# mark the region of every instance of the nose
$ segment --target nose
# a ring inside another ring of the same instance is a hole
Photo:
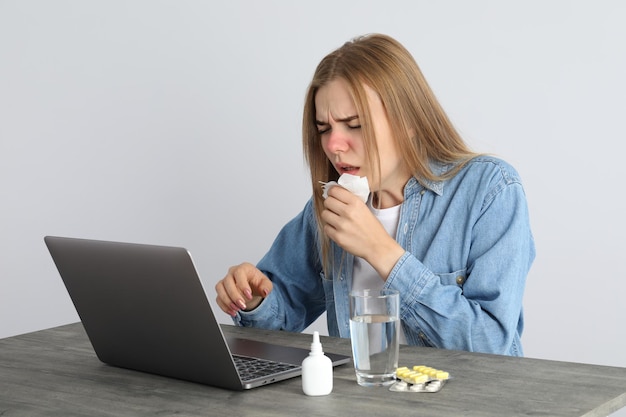
[[[328,134],[325,146],[328,152],[332,154],[336,154],[342,152],[346,152],[348,148],[348,142],[345,134],[338,129],[333,129]]]

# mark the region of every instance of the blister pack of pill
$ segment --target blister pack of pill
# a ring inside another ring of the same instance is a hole
[[[451,378],[448,372],[421,365],[410,368],[406,367],[397,368],[396,373],[397,381],[389,387],[390,391],[399,392],[425,392],[434,393],[440,391],[448,380]]]

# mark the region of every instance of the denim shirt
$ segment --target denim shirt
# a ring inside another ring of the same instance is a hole
[[[530,228],[527,203],[520,179],[515,169],[502,160],[487,156],[480,156],[473,159],[452,178],[441,182],[418,181],[412,177],[405,186],[396,240],[405,250],[387,278],[384,287],[400,291],[401,302],[400,313],[401,323],[408,343],[414,345],[521,356],[523,352],[520,340],[523,328],[522,302],[527,274],[535,256],[534,242]],[[273,281],[274,289],[254,311],[238,313],[234,320],[239,325],[301,332],[326,310],[329,335],[349,338],[349,293],[351,288],[353,257],[331,241],[334,263],[328,277],[322,271],[312,198],[300,214],[283,227],[269,251],[256,266]],[[433,164],[434,172],[440,174],[450,169],[451,165]]]

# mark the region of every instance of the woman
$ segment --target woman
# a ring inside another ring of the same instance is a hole
[[[386,288],[399,290],[401,299],[400,315],[403,341],[409,344],[522,356],[521,337],[523,326],[522,302],[526,278],[535,254],[524,191],[517,172],[503,160],[471,152],[447,118],[408,50],[389,36],[375,34],[352,40],[324,58],[318,65],[306,97],[303,121],[303,147],[311,173],[313,196],[301,213],[282,229],[266,256],[256,266],[246,263],[232,267],[216,286],[218,306],[233,317],[236,324],[301,332],[326,310],[329,335],[349,337],[349,291],[358,288]],[[368,178],[371,194],[366,204],[344,187],[331,187],[325,200],[320,184],[338,179],[344,172]]]

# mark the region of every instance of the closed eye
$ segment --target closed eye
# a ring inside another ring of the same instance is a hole
[[[354,115],[342,119],[336,120],[339,122],[345,123],[348,128],[353,129],[357,129],[361,128],[361,124],[360,124],[358,115]]]
[[[330,131],[330,125],[326,123],[320,122],[316,122],[316,123],[318,134],[323,134],[329,131]]]
[[[350,129],[360,129],[361,125],[359,122],[359,117],[356,115],[350,116],[342,119],[338,119],[337,122],[343,123]],[[317,130],[320,135],[328,132],[332,129],[329,123],[320,121],[316,121]]]

